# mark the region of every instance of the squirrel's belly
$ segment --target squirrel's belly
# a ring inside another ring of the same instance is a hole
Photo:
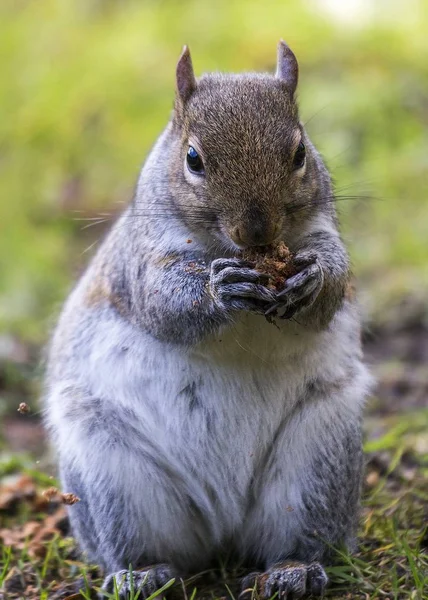
[[[88,444],[95,455],[103,445],[94,442],[94,435],[108,445],[119,430],[126,433],[126,446],[111,446],[108,468],[114,490],[119,494],[124,486],[139,486],[142,498],[135,510],[142,511],[147,504],[144,494],[153,494],[146,482],[154,477],[152,464],[156,466],[155,477],[159,487],[158,469],[165,470],[164,482],[168,501],[168,517],[172,500],[178,502],[171,514],[178,514],[190,497],[202,507],[207,530],[213,532],[212,546],[220,543],[242,528],[247,512],[251,485],[266,457],[278,441],[277,432],[314,377],[333,372],[340,379],[343,340],[321,335],[293,344],[293,336],[266,323],[260,332],[258,322],[251,321],[225,331],[223,335],[192,348],[162,343],[126,322],[105,320],[102,316],[88,341],[89,357],[74,364],[75,380],[56,382],[54,388],[65,388],[66,400],[60,390],[53,389],[49,400],[51,426],[64,434],[59,436],[62,456],[82,457],[79,464],[84,464]],[[80,397],[80,390],[70,393],[77,380],[91,397]],[[181,524],[185,531],[191,531],[192,519]],[[345,322],[340,335],[347,340]],[[104,452],[99,455],[100,465],[106,461]],[[172,495],[167,486],[173,483],[175,487]]]
[[[311,332],[290,323],[281,322],[278,328],[258,316],[248,315],[248,318],[195,346],[188,348],[161,342],[124,321],[104,327],[101,322],[90,342],[93,348],[91,362],[82,362],[79,368],[84,369],[83,379],[89,378],[88,386],[97,397],[109,397],[130,409],[146,411],[172,418],[185,418],[185,415],[174,415],[175,411],[190,411],[199,407],[215,411],[225,403],[224,419],[233,419],[234,406],[239,414],[244,414],[252,403],[259,410],[263,406],[269,414],[275,411],[275,405],[282,410],[291,409],[307,383],[317,378],[325,378],[331,381],[343,379],[351,346],[350,341],[355,334],[352,322],[346,315],[335,323],[333,332]],[[246,411],[239,409],[241,403],[245,403]],[[105,330],[110,333],[106,339]]]

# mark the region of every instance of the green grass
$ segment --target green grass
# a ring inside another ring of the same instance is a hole
[[[136,589],[134,585],[132,566],[130,565],[129,569],[130,583],[130,587],[129,600],[138,600],[139,597],[142,600],[142,589]],[[171,579],[157,590],[148,596],[146,600],[153,600],[156,598],[161,597],[163,593],[170,589],[175,583],[175,579]],[[124,581],[118,584],[114,579],[114,593],[110,594],[110,593],[103,592],[101,588],[97,587],[96,591],[104,594],[104,597],[110,600],[119,600],[119,594]]]

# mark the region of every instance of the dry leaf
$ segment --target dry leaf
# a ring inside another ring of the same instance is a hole
[[[43,491],[43,496],[49,501],[50,501],[59,495],[59,491],[58,489],[54,487],[51,487]]]
[[[64,504],[69,505],[73,505],[80,501],[79,497],[72,493],[62,493],[61,495],[61,499]]]

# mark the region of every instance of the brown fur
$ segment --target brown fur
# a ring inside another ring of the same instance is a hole
[[[97,308],[104,304],[114,307],[121,316],[126,317],[130,316],[129,310],[123,297],[118,293],[113,290],[112,281],[105,273],[99,272],[97,276],[90,282],[84,296],[84,302],[87,307],[92,308]]]
[[[305,211],[287,216],[287,207],[300,199],[313,198],[319,187],[319,175],[316,160],[311,155],[310,144],[299,121],[297,106],[285,83],[270,75],[250,74],[243,76],[224,76],[215,74],[201,77],[198,81],[196,89],[186,104],[175,112],[173,126],[177,134],[178,145],[171,154],[169,182],[177,205],[183,207],[183,214],[186,219],[186,206],[192,196],[192,205],[206,210],[229,233],[237,226],[250,237],[255,225],[265,230],[267,237],[285,217],[290,222],[290,226],[305,217]],[[202,157],[205,168],[205,179],[198,185],[190,185],[183,175],[183,160],[189,143],[193,143]],[[308,149],[306,173],[301,177],[293,171],[292,164],[295,151],[302,137]]]

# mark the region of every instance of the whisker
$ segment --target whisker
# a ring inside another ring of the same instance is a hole
[[[77,221],[88,222],[82,229],[83,230],[120,218],[125,220],[136,219],[159,220],[174,217],[182,217],[183,213],[180,209],[168,203],[164,203],[164,208],[162,208],[162,202],[160,206],[156,205],[147,207],[135,208],[121,214],[119,211],[110,213],[104,212],[92,217],[74,217],[73,220]],[[215,211],[203,209],[189,204],[185,211],[185,217],[187,222],[191,225],[203,225],[207,227],[215,223],[216,217]]]
[[[82,252],[81,255],[82,256],[90,251],[99,241],[100,240],[96,240]]]
[[[96,217],[89,217],[73,218],[74,221],[96,221],[100,220],[100,218],[104,215],[100,215]]]
[[[232,336],[234,340],[241,349],[250,354],[251,354],[264,363],[267,364],[267,362],[264,358],[260,356],[250,348],[245,348],[235,336]],[[233,330],[237,333],[237,330],[235,326],[233,326]]]
[[[82,227],[82,231],[94,226],[96,226],[109,221],[109,219],[104,219],[93,222],[92,222]]]
[[[303,210],[312,206],[314,207],[331,204],[336,204],[337,202],[341,202],[353,200],[382,200],[382,198],[370,195],[334,195],[326,197],[319,198],[305,202],[296,201],[296,203],[292,203],[287,206],[285,210],[287,214],[292,214],[299,211]]]
[[[327,108],[327,104],[326,106],[324,106],[317,111],[303,123],[303,127],[305,127],[317,116]]]
[[[349,184],[338,187],[335,186],[335,193],[340,192],[342,192],[351,188],[356,188],[359,186],[367,185],[371,185],[373,182],[369,180],[365,180],[367,181],[361,181],[349,183]]]

